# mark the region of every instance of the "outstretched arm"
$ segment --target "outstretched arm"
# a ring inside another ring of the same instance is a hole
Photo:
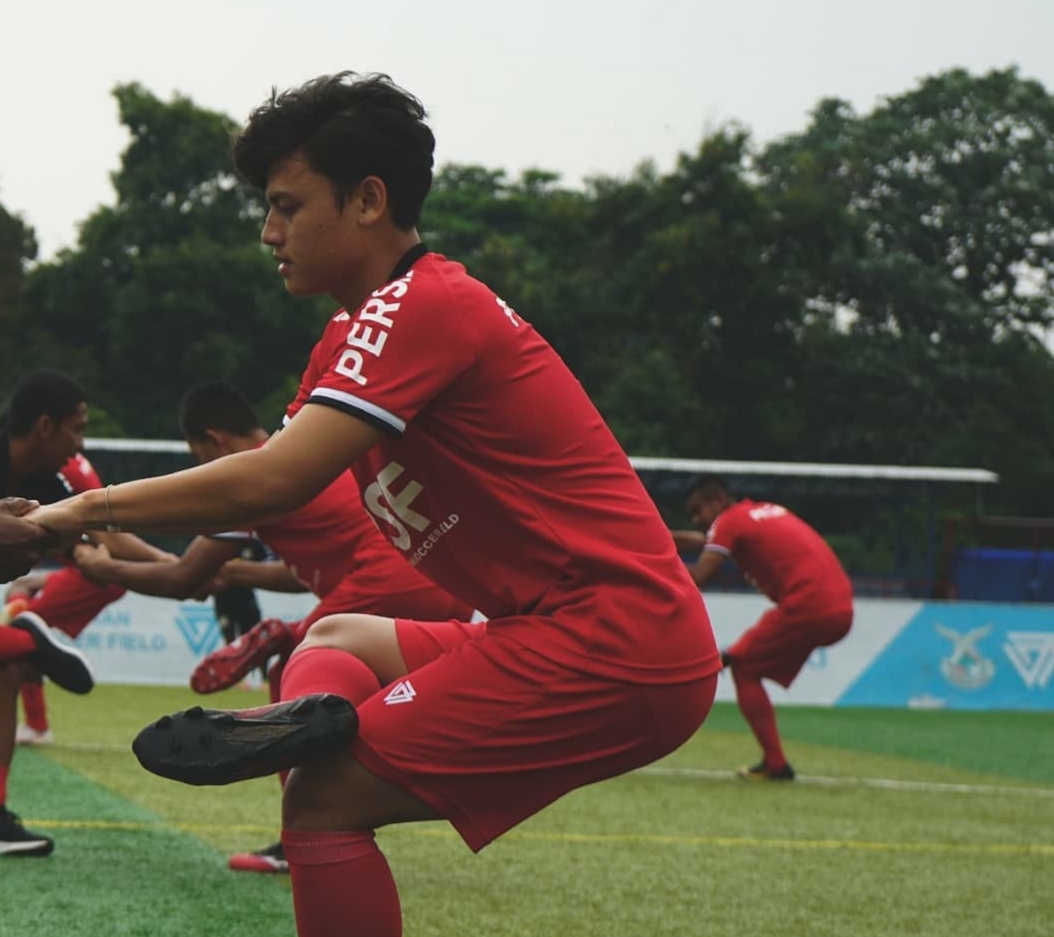
[[[235,558],[226,563],[217,576],[224,588],[235,587],[245,587],[277,592],[302,593],[310,591],[307,586],[294,576],[285,563],[277,560],[254,561]]]
[[[106,547],[77,546],[74,553],[78,566],[87,578],[99,583],[114,583],[141,594],[181,599],[195,597],[203,591],[209,581],[225,562],[237,555],[239,547],[236,542],[197,537],[176,560],[145,561],[131,561],[114,558]]]
[[[726,557],[723,553],[712,549],[703,551],[695,562],[688,565],[688,571],[701,590],[713,579],[725,561]]]
[[[159,561],[171,562],[177,559],[175,555],[162,550],[131,533],[96,531],[92,536],[93,541],[106,547],[112,556],[125,560],[141,562],[148,561],[152,562]]]
[[[696,530],[671,530],[671,534],[674,540],[676,547],[679,552],[695,552],[702,551],[706,544],[706,535]]]
[[[106,529],[109,524],[134,531],[213,532],[253,526],[286,514],[308,502],[382,438],[380,429],[360,419],[327,406],[308,404],[262,448],[229,456],[173,474],[124,483],[85,493],[34,511],[28,518],[44,525],[67,539],[89,529]]]

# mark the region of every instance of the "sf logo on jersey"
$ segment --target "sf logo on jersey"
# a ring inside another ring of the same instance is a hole
[[[407,481],[396,491],[391,487],[404,473],[404,467],[393,461],[386,466],[364,491],[364,503],[373,516],[388,525],[390,539],[399,550],[409,551],[411,544],[410,528],[420,533],[429,528],[429,519],[413,509],[412,504],[423,490],[423,485],[411,479]]]

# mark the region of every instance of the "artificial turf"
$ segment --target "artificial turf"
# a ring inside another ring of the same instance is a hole
[[[754,758],[755,747],[733,707],[720,705],[696,737],[656,767],[577,791],[474,856],[442,822],[396,827],[379,834],[402,894],[406,933],[412,937],[527,937],[662,937],[779,934],[783,937],[902,937],[1049,937],[1054,913],[1054,799],[1049,718],[1043,715],[853,710],[780,710],[788,751],[804,778],[803,784],[750,784],[733,780],[726,770]],[[58,841],[52,858],[0,860],[0,937],[97,937],[129,934],[292,936],[294,932],[287,879],[228,872],[225,852],[266,845],[277,833],[278,787],[270,778],[219,789],[185,787],[144,774],[128,750],[129,739],[151,718],[194,701],[187,690],[102,686],[86,700],[50,693],[57,743],[48,750],[19,752],[12,778],[11,806]],[[233,691],[216,698],[220,705],[247,706],[260,702],[258,693]],[[861,782],[896,779],[904,786],[877,789]]]

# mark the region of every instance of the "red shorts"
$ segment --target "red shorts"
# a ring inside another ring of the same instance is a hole
[[[818,610],[814,612],[790,611],[777,607],[769,610],[731,646],[725,652],[735,673],[745,676],[771,679],[788,688],[816,648],[835,644],[849,633],[853,617],[852,609]]]
[[[418,664],[407,677],[381,690],[358,707],[361,728],[351,751],[373,773],[404,788],[449,820],[474,852],[573,789],[644,766],[677,748],[699,728],[711,707],[716,688],[716,675],[678,684],[636,684],[590,675],[551,659],[512,638],[500,625],[504,620],[483,625],[397,621],[397,633],[406,658]]]
[[[293,626],[297,637],[297,642],[302,641],[310,625],[326,615],[353,613],[368,614],[391,618],[405,618],[418,620],[437,621],[445,619],[470,619],[474,609],[437,587],[427,587],[411,592],[380,594],[357,587],[353,577],[347,577],[331,592],[324,597],[305,619]]]
[[[101,611],[124,595],[125,588],[112,584],[99,585],[88,580],[73,566],[61,568],[48,576],[42,589],[29,600],[28,610],[40,615],[47,623],[72,638],[76,638]]]

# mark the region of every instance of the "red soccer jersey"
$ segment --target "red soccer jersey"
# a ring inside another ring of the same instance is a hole
[[[434,588],[432,583],[409,565],[393,548],[361,506],[359,490],[351,473],[346,471],[307,505],[273,523],[259,526],[256,533],[286,564],[297,578],[319,597],[325,597],[347,576],[353,577],[357,589],[364,594],[403,594]]]
[[[70,488],[71,495],[103,487],[101,480],[88,459],[83,455],[78,453],[72,457],[64,464],[59,473]]]
[[[523,641],[551,655],[582,662],[593,671],[663,682],[707,676],[719,669],[716,647],[701,597],[678,556],[671,537],[628,460],[576,379],[536,330],[461,267],[437,254],[426,254],[369,298],[353,315],[341,310],[331,321],[314,352],[288,419],[306,402],[335,407],[383,428],[388,436],[354,465],[366,506],[405,557],[439,585],[483,611],[491,619],[520,615],[549,616],[551,629],[514,621],[490,627],[525,627]]]
[[[832,606],[851,606],[852,592],[850,581],[836,556],[824,539],[808,524],[780,505],[744,499],[735,503],[720,514],[708,530],[706,548],[730,556],[744,574],[772,601],[782,604],[790,604],[801,599],[820,600]]]

